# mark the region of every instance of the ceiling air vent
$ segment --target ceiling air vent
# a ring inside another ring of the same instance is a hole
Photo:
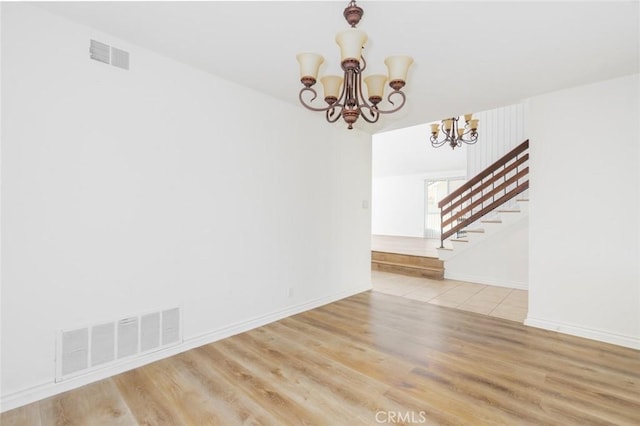
[[[90,40],[90,58],[104,63],[109,64],[110,62],[110,46],[95,40]]]

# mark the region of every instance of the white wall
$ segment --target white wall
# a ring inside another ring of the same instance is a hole
[[[639,202],[640,194],[639,155],[640,137],[638,125],[640,88],[638,74],[539,96],[530,100],[531,147],[530,267],[529,313],[526,324],[633,347],[640,348],[640,280],[639,269],[640,211]]]
[[[426,124],[373,135],[372,141],[372,172],[373,176],[372,193],[372,234],[417,237],[424,237],[425,225],[425,179],[435,179],[447,177],[465,177],[466,159],[466,148],[453,150],[446,148],[435,149],[429,143],[429,126]]]
[[[372,235],[386,235],[416,237],[424,238],[425,234],[425,199],[426,195],[425,180],[452,177],[465,177],[463,169],[455,171],[448,171],[384,177],[374,177],[372,185]]]
[[[528,115],[526,102],[480,112],[473,115],[479,120],[479,136],[476,144],[467,146],[467,176],[473,177],[528,138]]]
[[[528,217],[526,216],[511,224],[504,223],[495,234],[489,235],[485,239],[457,254],[445,262],[445,278],[505,287],[523,289],[528,289],[528,241],[529,234]]]
[[[2,3],[2,410],[94,380],[137,365],[133,363],[54,386],[54,332],[177,305],[183,306],[184,342],[174,353],[370,287],[370,211],[361,207],[370,196],[370,136],[324,123],[323,117],[267,97],[25,4]],[[90,37],[131,52],[131,71],[125,71],[87,58]]]

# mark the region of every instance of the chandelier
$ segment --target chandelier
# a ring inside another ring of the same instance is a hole
[[[473,118],[472,114],[464,114],[465,125],[460,128],[458,123],[461,117],[454,117],[442,120],[442,127],[436,123],[431,125],[431,135],[430,140],[433,147],[437,148],[447,144],[453,149],[457,147],[461,147],[463,143],[471,145],[477,143],[478,135],[477,129],[479,120]],[[438,138],[440,132],[444,135],[443,139]]]
[[[296,56],[300,66],[301,83],[305,86],[300,90],[299,99],[303,106],[313,111],[325,112],[327,121],[334,124],[341,116],[351,129],[360,116],[369,123],[377,122],[381,114],[388,114],[400,110],[406,102],[406,95],[400,90],[405,86],[407,70],[414,61],[410,56],[391,56],[384,60],[389,75],[376,74],[363,78],[367,88],[368,99],[363,95],[362,82],[362,73],[366,68],[366,62],[361,53],[367,40],[367,34],[355,28],[363,15],[363,9],[356,5],[356,1],[352,0],[342,13],[351,28],[337,34],[335,39],[341,51],[341,66],[344,76],[328,75],[320,78],[324,91],[324,100],[327,105],[323,107],[315,107],[310,104],[317,98],[317,92],[311,87],[316,83],[319,67],[324,61],[323,56],[313,53],[301,53]],[[378,107],[384,96],[384,86],[387,79],[392,90],[386,99],[394,108],[384,111]],[[395,96],[401,98],[398,106],[390,99]],[[311,98],[307,103],[304,97]]]

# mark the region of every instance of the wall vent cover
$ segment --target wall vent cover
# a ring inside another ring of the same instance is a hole
[[[110,62],[110,46],[106,44],[99,42],[95,40],[90,40],[90,58],[104,63],[109,64]]]
[[[91,330],[91,366],[94,366],[106,363],[114,360],[115,356],[115,330],[114,323],[107,323],[93,326]]]
[[[141,344],[141,352],[147,352],[160,346],[160,322],[161,318],[159,312],[149,314],[141,316],[141,336],[140,340]]]
[[[129,69],[129,53],[123,50],[112,47],[111,50],[111,65],[127,70]]]
[[[162,311],[162,344],[167,345],[178,342],[180,335],[180,313],[178,307],[173,309]]]
[[[86,328],[68,331],[62,333],[61,356],[61,374],[66,375],[71,374],[86,369],[88,366],[88,358],[89,340],[88,329]]]
[[[96,323],[87,327],[58,331],[56,343],[56,383],[61,381],[102,368],[110,367],[134,357],[138,357],[182,343],[182,331],[181,308],[170,308],[120,319],[116,321]]]
[[[121,358],[133,355],[138,352],[138,317],[131,317],[133,318],[128,318],[118,321],[118,328],[117,332],[118,334],[117,357]]]

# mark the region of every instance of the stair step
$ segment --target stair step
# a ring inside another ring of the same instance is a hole
[[[519,213],[522,211],[513,209],[514,210],[508,209],[509,210],[505,209],[506,210],[497,210],[497,213]]]
[[[517,198],[516,201],[519,202],[527,202],[530,200],[527,198]]]
[[[430,267],[415,265],[409,265],[401,263],[385,261],[382,261],[377,260],[371,262],[374,263],[383,265],[396,266],[400,266],[415,269],[434,271],[437,271],[442,269],[443,268],[434,267]]]
[[[393,262],[374,260],[371,261],[372,269],[380,271],[420,277],[436,279],[440,280],[444,279],[444,268],[409,265]]]
[[[466,229],[465,231],[468,233],[485,233],[485,230],[481,228],[479,229]]]
[[[491,223],[500,224],[503,222],[500,220],[481,220],[481,223]]]
[[[412,276],[430,278],[439,280],[444,279],[444,262],[438,258],[394,253],[375,251],[371,251],[371,265],[372,269],[386,272]]]
[[[435,257],[431,257],[411,255],[376,251],[372,251],[371,254],[372,262],[383,262],[409,266],[415,266],[431,268],[443,268],[444,266],[441,260]]]
[[[468,243],[469,242],[468,240],[458,239],[452,239],[449,241],[454,242]]]

